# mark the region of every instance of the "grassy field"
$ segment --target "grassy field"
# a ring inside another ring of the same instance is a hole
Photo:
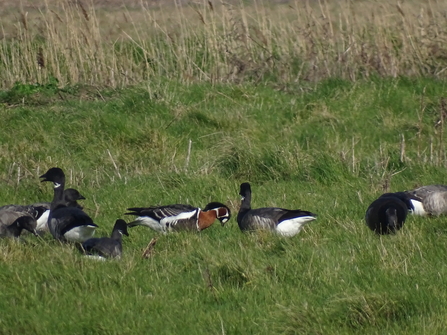
[[[238,187],[241,182],[252,182],[254,207],[277,206],[306,209],[318,214],[318,219],[296,237],[287,239],[267,234],[249,235],[240,233],[234,218],[223,228],[215,225],[199,234],[176,234],[162,236],[142,227],[133,228],[124,242],[124,259],[99,264],[81,257],[74,247],[57,243],[48,236],[39,239],[29,236],[20,241],[0,240],[0,278],[3,284],[0,296],[2,333],[101,333],[132,334],[141,332],[204,334],[270,334],[274,333],[299,334],[442,334],[446,327],[446,218],[408,218],[403,230],[394,236],[377,237],[365,226],[363,217],[368,204],[384,191],[396,191],[432,183],[446,183],[443,129],[446,83],[431,79],[377,79],[355,83],[339,80],[327,80],[301,90],[284,92],[261,85],[222,85],[196,84],[185,86],[170,82],[156,89],[137,88],[109,91],[79,90],[65,91],[24,85],[2,93],[0,176],[2,183],[0,203],[27,203],[52,199],[52,188],[37,177],[49,167],[59,166],[67,172],[68,186],[77,188],[88,198],[84,202],[87,211],[99,226],[98,236],[108,235],[116,218],[123,218],[127,207],[186,202],[200,207],[212,200],[226,202],[235,214],[239,205]],[[158,239],[152,258],[144,259],[140,254],[155,235]],[[188,144],[192,143],[188,162]]]
[[[131,228],[129,238],[124,238],[124,255],[120,261],[96,262],[82,257],[73,245],[61,245],[49,236],[0,241],[0,334],[374,334],[444,334],[447,327],[446,218],[409,217],[402,230],[391,236],[376,236],[364,225],[364,214],[369,204],[383,192],[404,190],[427,184],[447,184],[445,122],[447,107],[445,3],[439,2],[391,4],[383,1],[258,3],[193,3],[183,6],[146,4],[124,8],[100,0],[96,9],[85,2],[24,2],[21,8],[5,0],[0,31],[0,183],[0,204],[25,204],[52,199],[52,187],[37,178],[53,165],[65,169],[68,187],[75,187],[87,198],[82,204],[98,225],[97,236],[108,236],[116,219],[125,217],[126,208],[162,204],[187,203],[202,207],[212,200],[226,203],[235,215],[224,228],[217,224],[199,234],[180,233],[163,236],[143,227]],[[318,214],[317,220],[291,239],[265,233],[241,234],[235,219],[240,204],[239,184],[250,181],[253,192],[253,207],[276,206],[307,210]],[[141,254],[153,237],[158,237],[152,256],[144,259]]]

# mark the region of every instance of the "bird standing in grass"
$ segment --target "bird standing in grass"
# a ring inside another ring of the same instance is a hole
[[[231,215],[230,209],[222,203],[216,202],[211,202],[202,210],[199,208],[188,205],[181,204],[177,204],[154,207],[138,208],[128,208],[129,212],[125,215],[134,215],[138,217],[127,225],[133,227],[139,225],[146,226],[156,231],[164,233],[171,231],[179,231],[183,230],[192,231],[201,231],[211,226],[217,218],[221,222],[222,226],[230,219]]]
[[[120,258],[122,253],[122,236],[124,235],[128,236],[127,223],[121,219],[117,219],[112,231],[111,237],[91,238],[82,243],[82,247],[85,254],[105,258]]]
[[[89,216],[82,210],[76,207],[67,207],[64,198],[65,175],[62,169],[56,167],[52,167],[39,178],[43,178],[42,182],[49,181],[53,182],[54,188],[54,192],[53,201],[51,202],[50,211],[48,219],[48,224],[49,230],[55,239],[62,241],[81,242],[81,243],[92,237],[97,226]]]
[[[304,225],[316,219],[316,214],[298,209],[294,210],[273,207],[253,209],[251,207],[251,187],[249,183],[242,183],[240,186],[240,195],[242,196],[241,205],[237,218],[238,225],[241,231],[270,230],[284,236],[294,236],[300,232]]]

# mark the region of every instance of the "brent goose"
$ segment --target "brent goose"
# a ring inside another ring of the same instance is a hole
[[[447,214],[447,186],[443,185],[427,185],[406,192],[410,197],[415,209],[414,214],[419,215],[436,215]]]
[[[70,207],[74,207],[78,208],[82,210],[84,208],[76,200],[85,200],[86,198],[77,190],[72,188],[68,188],[63,191],[64,196],[65,206]],[[43,202],[39,203],[35,203],[30,206],[37,207],[42,207],[46,209],[43,213],[37,220],[37,226],[36,230],[40,233],[44,233],[48,231],[48,217],[50,212],[51,202]]]
[[[121,219],[117,219],[112,231],[111,237],[91,238],[82,243],[82,247],[85,254],[90,255],[96,255],[100,257],[107,258],[120,258],[122,253],[122,234],[128,236],[127,225],[125,221]]]
[[[367,225],[370,229],[378,234],[387,234],[394,233],[402,228],[407,216],[408,212],[415,210],[410,199],[404,192],[397,192],[395,193],[388,193],[384,194],[370,204],[366,212],[365,219]]]
[[[316,214],[306,211],[298,210],[292,210],[272,207],[268,208],[251,209],[251,188],[249,183],[242,183],[240,186],[240,194],[242,197],[241,206],[237,217],[237,221],[240,229],[243,231],[266,230],[270,230],[284,236],[293,236],[299,233],[304,225],[316,219]]]
[[[18,212],[22,213],[29,214],[35,218],[37,222],[36,231],[41,234],[48,231],[48,227],[47,223],[50,210],[51,202],[41,202],[28,205],[13,205],[13,204],[1,206],[0,208],[0,212],[5,210]],[[77,200],[82,200],[86,198],[75,189],[68,189],[64,190],[64,195],[65,205],[68,207],[74,207],[83,208],[77,202]]]
[[[89,216],[83,211],[76,207],[67,207],[63,196],[65,183],[65,175],[61,168],[53,167],[39,178],[43,178],[42,182],[49,181],[53,182],[54,186],[54,195],[52,203],[51,201],[50,211],[48,219],[48,224],[49,230],[55,239],[62,241],[83,242],[92,237],[97,226]]]
[[[31,215],[21,212],[17,212],[10,210],[3,210],[0,214],[0,237],[19,237],[23,229],[24,229],[36,235],[37,235],[35,230],[36,226],[36,222],[35,218]]]
[[[211,202],[202,210],[199,208],[188,205],[181,204],[177,204],[154,207],[138,208],[128,208],[129,212],[124,214],[139,216],[127,226],[132,227],[139,225],[147,226],[152,229],[159,232],[166,233],[170,231],[178,231],[182,230],[197,231],[203,230],[211,226],[217,218],[220,221],[222,226],[230,219],[231,213],[229,208],[224,204],[217,202]]]

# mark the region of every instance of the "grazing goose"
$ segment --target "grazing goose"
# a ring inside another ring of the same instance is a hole
[[[20,212],[32,215],[37,221],[36,231],[39,233],[44,233],[48,231],[48,227],[47,223],[50,210],[51,203],[47,202],[43,202],[39,203],[35,203],[30,205],[5,205],[0,207],[0,212],[4,211],[4,210]],[[86,199],[75,189],[68,189],[64,190],[64,195],[65,205],[68,207],[76,207],[83,209],[76,201]]]
[[[251,188],[249,183],[244,183],[240,185],[240,194],[242,197],[241,206],[237,217],[237,221],[240,229],[243,231],[266,230],[270,230],[284,236],[293,236],[299,233],[304,225],[316,219],[316,214],[307,211],[270,207],[272,208],[265,208],[251,209]]]
[[[54,195],[52,203],[51,201],[50,211],[48,219],[48,224],[49,230],[55,239],[62,241],[83,242],[92,237],[97,226],[87,214],[80,209],[75,207],[67,207],[63,197],[65,182],[65,177],[64,172],[59,168],[55,167],[50,169],[39,178],[43,178],[42,182],[49,181],[53,182],[54,186]]]
[[[46,206],[42,205],[39,205],[35,204],[37,205],[5,205],[1,207],[0,208],[0,213],[7,211],[9,212],[10,211],[19,213],[23,213],[25,215],[31,215],[37,222],[38,223],[44,219],[45,215],[45,213],[47,210]]]
[[[84,251],[87,255],[96,255],[103,258],[120,258],[122,253],[122,234],[128,236],[127,225],[124,220],[118,219],[115,224],[112,231],[111,237],[91,238],[82,243],[82,247]]]
[[[387,234],[394,233],[403,227],[407,214],[411,208],[412,202],[411,204],[410,198],[405,196],[405,193],[401,192],[391,193],[384,194],[371,203],[366,212],[365,219],[367,226],[372,230],[378,234]]]
[[[19,237],[21,234],[23,229],[27,230],[36,235],[37,235],[35,230],[36,226],[36,222],[35,218],[31,215],[21,212],[17,212],[10,210],[4,210],[0,212],[0,237]]]
[[[436,215],[447,214],[447,186],[443,185],[427,185],[406,192],[410,197],[415,209],[414,214],[419,215]]]
[[[130,212],[124,214],[139,216],[133,221],[128,224],[129,228],[139,225],[147,226],[152,229],[159,232],[166,233],[170,231],[178,231],[182,230],[197,231],[203,230],[211,226],[217,218],[221,222],[222,226],[230,219],[231,213],[229,208],[223,204],[218,202],[210,202],[203,210],[189,205],[177,204],[156,207],[138,208],[128,208]]]

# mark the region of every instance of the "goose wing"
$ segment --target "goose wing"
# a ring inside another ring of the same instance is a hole
[[[164,232],[169,229],[179,230],[186,229],[197,229],[197,215],[200,209],[189,205],[175,204],[173,205],[169,205],[156,207],[138,208],[129,208],[129,212],[125,214],[130,215],[135,215],[139,217],[136,220],[128,224],[129,228],[137,225],[145,225],[155,230]]]
[[[53,228],[55,233],[55,237],[59,239],[62,238],[65,233],[74,228],[82,226],[87,226],[98,227],[93,221],[86,213],[79,209],[74,207],[60,207],[55,210],[51,215],[50,222],[50,229]]]
[[[239,225],[242,230],[269,229],[275,229],[282,216],[286,214],[286,210],[279,208],[260,208],[256,209],[253,209],[247,212],[240,221]]]

